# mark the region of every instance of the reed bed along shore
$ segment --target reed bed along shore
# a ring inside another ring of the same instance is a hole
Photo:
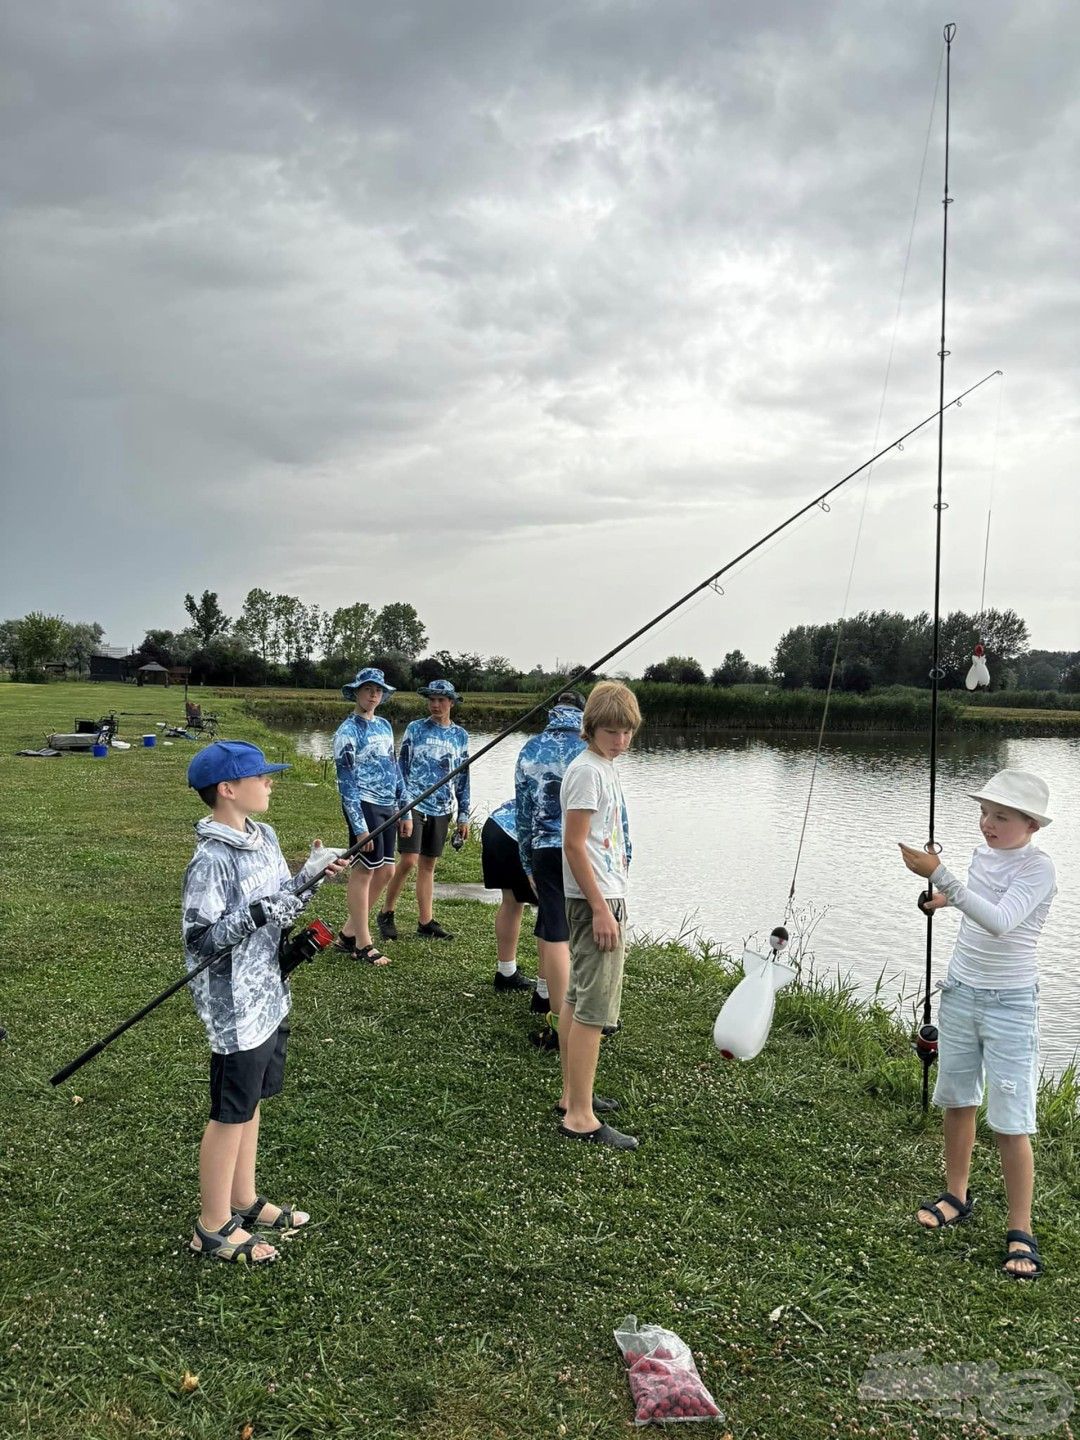
[[[715,731],[730,730],[799,733],[819,730],[825,701],[824,691],[786,691],[753,686],[685,686],[634,682],[646,723],[653,729]],[[834,692],[829,705],[827,733],[925,733],[930,723],[930,694],[912,689],[895,689],[865,696]],[[1048,735],[1080,733],[1080,710],[972,703],[966,691],[961,698],[951,693],[942,697],[938,721],[944,731]],[[331,692],[246,692],[244,702],[249,715],[272,728],[335,729],[348,711],[348,703]],[[538,695],[468,692],[455,710],[455,718],[468,728],[484,731],[504,727],[542,698]],[[389,698],[380,709],[392,722],[403,723],[427,712],[421,696],[399,693]],[[546,715],[541,711],[525,728],[541,729]]]
[[[146,691],[104,686],[88,710],[84,686],[4,687],[0,708],[3,982],[4,1265],[0,1271],[0,1435],[45,1440],[361,1440],[521,1440],[626,1436],[632,1412],[611,1329],[630,1311],[682,1334],[739,1440],[992,1436],[1001,1432],[975,1402],[956,1425],[927,1412],[925,1402],[863,1403],[858,1389],[876,1354],[920,1350],[930,1366],[964,1363],[1047,1373],[1064,1387],[1080,1376],[1080,1124],[1072,1072],[1040,1095],[1037,1226],[1049,1270],[1037,1284],[1021,1285],[998,1274],[1006,1218],[995,1154],[982,1131],[972,1183],[979,1200],[974,1224],[934,1237],[915,1231],[913,1206],[941,1188],[939,1130],[918,1108],[919,1071],[886,998],[867,1003],[818,979],[780,997],[773,1037],[757,1062],[729,1065],[711,1048],[711,1020],[736,979],[732,963],[698,940],[641,939],[630,955],[622,1034],[605,1044],[599,1076],[643,1146],[631,1157],[564,1143],[555,1133],[553,1060],[527,1045],[527,1005],[493,991],[492,911],[475,901],[443,902],[440,914],[459,939],[441,947],[405,937],[383,971],[327,955],[298,973],[287,1088],[264,1115],[262,1188],[277,1198],[302,1202],[315,1218],[272,1268],[247,1270],[196,1260],[185,1252],[197,1203],[197,1147],[206,1107],[206,1039],[180,994],[58,1090],[46,1076],[180,973],[178,891],[201,805],[183,784],[191,743],[138,747],[153,702]],[[300,858],[313,835],[339,840],[338,796],[316,762],[297,759],[275,788],[271,817],[289,857]],[[33,761],[13,754],[76,715],[111,706],[123,715],[128,752]],[[224,714],[228,731],[277,753],[289,743],[250,717],[240,697],[195,696]],[[439,871],[445,879],[478,879],[476,839]],[[344,917],[343,888],[322,890],[315,910],[336,924]],[[398,922],[407,937],[416,913],[406,901]]]

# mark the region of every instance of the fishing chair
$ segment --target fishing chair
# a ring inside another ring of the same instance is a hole
[[[186,728],[199,734],[208,735],[211,739],[217,736],[219,725],[219,717],[215,714],[209,714],[203,715],[201,705],[190,701],[185,701],[185,708]]]

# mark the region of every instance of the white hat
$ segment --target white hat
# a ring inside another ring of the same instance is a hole
[[[1052,823],[1050,818],[1045,812],[1049,802],[1049,790],[1045,781],[1033,774],[1017,769],[1005,769],[993,776],[980,792],[968,792],[973,799],[999,804],[1016,810],[1036,821],[1041,828]]]

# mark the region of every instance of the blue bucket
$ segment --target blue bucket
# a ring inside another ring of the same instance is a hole
[[[157,735],[152,733],[150,734],[145,734],[142,738],[143,746],[146,748],[152,748],[156,746]]]
[[[103,744],[95,743],[92,751],[94,758],[104,758],[108,756],[109,751],[107,745]]]

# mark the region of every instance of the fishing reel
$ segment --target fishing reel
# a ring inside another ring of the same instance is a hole
[[[938,1028],[930,1023],[924,1023],[919,1029],[912,1043],[915,1051],[926,1067],[932,1065],[938,1057]]]
[[[290,929],[283,933],[279,953],[279,963],[282,979],[287,982],[291,973],[301,964],[310,961],[334,942],[334,932],[321,920],[316,919],[294,935]]]

